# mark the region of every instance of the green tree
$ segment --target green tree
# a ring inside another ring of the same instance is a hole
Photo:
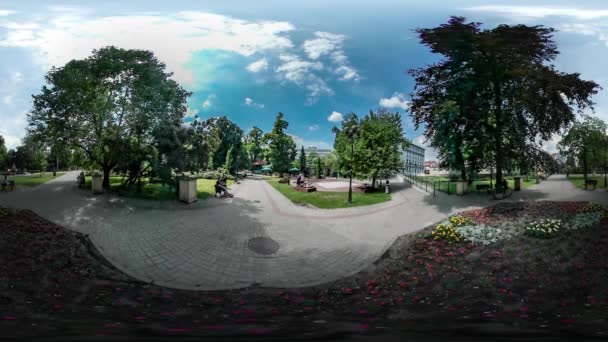
[[[234,174],[234,167],[235,163],[234,156],[234,147],[230,147],[230,148],[226,153],[224,168],[226,169],[229,174]]]
[[[363,118],[359,119],[355,113],[345,115],[341,129],[334,127],[335,138],[334,149],[342,166],[347,168],[351,160],[351,142],[347,135],[348,129],[354,125],[359,125],[359,136],[354,141],[353,173],[356,177],[371,179],[374,187],[377,178],[399,171],[402,167],[401,157],[401,150],[407,146],[407,141],[404,137],[400,114],[383,110],[376,112],[371,111]]]
[[[4,138],[0,134],[0,168],[5,169],[10,166],[7,165],[9,161],[8,158],[8,153],[5,142]]]
[[[487,165],[494,163],[498,182],[502,179],[503,170],[510,159],[521,158],[521,150],[539,139],[546,142],[552,135],[573,122],[575,118],[575,110],[581,113],[584,108],[592,106],[591,96],[597,93],[599,87],[595,82],[581,80],[578,73],[565,73],[558,71],[552,63],[559,53],[552,37],[555,30],[539,26],[513,25],[500,25],[492,29],[481,29],[481,23],[466,23],[464,18],[452,17],[447,23],[435,28],[416,30],[421,43],[429,47],[433,53],[440,54],[443,58],[429,67],[410,70],[416,81],[410,111],[416,126],[425,125],[425,136],[431,141],[435,141],[439,149],[449,149],[450,144],[442,140],[462,139],[463,159],[477,158]],[[438,109],[448,101],[454,102],[451,120],[444,120],[445,112]],[[448,136],[442,136],[446,122],[451,122],[456,133]],[[460,164],[456,157],[452,162]]]
[[[301,147],[301,150],[299,156],[299,169],[302,173],[306,174],[307,168],[307,157],[304,148],[303,144]]]
[[[263,141],[262,141],[264,134],[262,130],[256,126],[254,126],[249,133],[245,136],[244,141],[247,153],[251,164],[257,160],[261,155],[263,151]]]
[[[176,126],[180,124],[186,110],[186,98],[191,95],[170,78],[171,74],[165,72],[165,65],[156,58],[151,51],[137,50],[127,50],[109,46],[94,51],[90,57],[82,60],[72,60],[62,67],[51,69],[45,77],[47,83],[38,94],[33,96],[34,100],[33,108],[28,117],[30,126],[38,135],[51,143],[60,141],[69,147],[82,149],[91,163],[103,170],[104,177],[103,182],[104,187],[109,187],[109,177],[112,170],[119,162],[140,156],[143,149],[152,142],[151,132],[161,124],[168,123]],[[135,176],[139,175],[145,161],[141,161]]]
[[[219,144],[213,155],[214,161],[214,169],[225,166],[229,150],[232,150],[231,155],[232,161],[237,160],[239,152],[242,146],[243,132],[241,128],[225,116],[212,119],[214,128],[219,139]],[[234,172],[234,164],[229,170],[230,174]]]
[[[594,154],[599,154],[599,151],[605,152],[605,137],[608,126],[605,122],[598,118],[586,115],[583,121],[575,122],[562,138],[558,145],[559,151],[570,160],[577,159],[579,165],[582,165],[584,177],[586,180],[590,169],[590,162]]]
[[[316,177],[319,178],[321,177],[322,168],[321,161],[321,159],[318,155],[316,159],[315,158],[316,164],[316,169],[315,167]]]
[[[275,120],[272,131],[264,135],[264,140],[268,148],[267,157],[273,167],[273,170],[280,173],[282,178],[284,173],[288,171],[293,157],[295,156],[294,151],[296,147],[292,137],[286,134],[286,130],[288,126],[288,122],[283,119],[283,113],[279,112]],[[288,150],[292,151],[291,156]]]
[[[330,176],[332,175],[334,171],[338,169],[338,163],[336,155],[332,150],[332,152],[324,155],[321,158],[322,163],[325,176]]]

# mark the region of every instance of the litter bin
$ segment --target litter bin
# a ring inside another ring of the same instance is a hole
[[[179,197],[180,201],[187,203],[192,203],[197,201],[197,178],[193,177],[182,177],[179,181]]]
[[[521,189],[521,177],[514,177],[514,190],[516,191],[520,191]]]

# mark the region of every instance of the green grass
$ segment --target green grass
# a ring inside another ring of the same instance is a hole
[[[449,188],[449,193],[452,194],[456,192],[456,182],[450,181],[447,177],[441,176],[423,176],[418,178],[420,180],[421,178],[429,182],[426,189],[432,190],[433,186],[432,182],[435,182],[436,191],[440,191],[448,193],[448,186]],[[490,179],[489,177],[483,178],[473,181],[469,188],[469,192],[477,192],[476,185],[481,184],[490,184]],[[528,188],[534,184],[535,184],[535,179],[531,177],[526,180],[525,176],[521,178],[521,188],[524,189]],[[514,182],[513,177],[506,177],[509,188],[514,189]],[[492,186],[495,187],[495,179],[492,179]],[[419,186],[424,187],[424,183],[420,182]]]
[[[177,200],[176,190],[158,183],[149,183],[144,179],[141,193],[139,193],[134,189],[127,190],[121,189],[122,177],[120,176],[110,176],[110,191],[114,192],[126,197],[141,198],[153,200]],[[216,180],[210,179],[197,179],[197,197],[200,199],[205,199],[214,195],[215,191],[214,187]],[[86,189],[91,189],[91,178],[86,176],[85,185]],[[228,179],[228,187],[234,184],[234,181]]]
[[[15,182],[16,185],[32,187],[45,183],[55,178],[52,172],[45,172],[47,173],[28,175],[29,176],[22,175],[11,177]],[[58,172],[57,177],[61,176],[66,172]]]
[[[580,189],[584,189],[584,177],[581,173],[580,175],[570,175],[568,176],[568,180],[576,187]],[[598,189],[603,188],[605,188],[604,183],[604,176],[602,175],[598,175],[594,176],[592,175],[588,175],[587,178],[590,179],[597,180],[597,187]],[[590,190],[593,187],[589,187]]]
[[[385,202],[391,199],[390,195],[383,192],[370,193],[352,192],[352,204],[347,204],[347,192],[321,192],[317,191],[308,193],[294,190],[290,185],[278,183],[279,178],[271,178],[266,181],[273,187],[294,203],[299,204],[308,204],[318,208],[327,209],[341,208],[370,205]]]

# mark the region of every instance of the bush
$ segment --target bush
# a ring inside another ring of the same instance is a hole
[[[503,240],[507,240],[512,238],[514,234],[513,234],[507,230],[503,230],[503,229],[485,225],[485,224],[479,225],[467,225],[454,228],[466,240],[476,245],[487,245],[498,242]]]
[[[278,183],[284,184],[289,183],[289,180],[285,178],[282,178],[278,180]]]
[[[565,225],[564,223],[564,228],[571,231],[583,228],[587,228],[593,226],[597,224],[601,221],[602,217],[602,213],[595,211],[597,212],[591,212],[579,214],[575,216],[569,221]]]
[[[456,170],[451,170],[448,175],[450,181],[456,181],[461,179],[461,172]]]
[[[200,177],[204,179],[217,179],[224,176],[228,178],[227,179],[231,180],[235,180],[237,178],[229,174],[216,171],[208,171],[201,174]]]
[[[526,235],[533,237],[544,239],[552,238],[556,236],[560,233],[561,229],[561,220],[557,219],[541,219],[541,220],[530,223],[526,226]]]
[[[0,207],[0,218],[3,218],[9,216],[9,214],[10,214],[8,209],[6,208],[4,208]]]

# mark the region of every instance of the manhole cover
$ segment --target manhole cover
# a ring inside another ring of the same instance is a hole
[[[266,237],[258,237],[248,240],[247,246],[250,250],[258,254],[267,255],[273,254],[277,252],[279,248],[279,243],[274,240],[270,238]]]

